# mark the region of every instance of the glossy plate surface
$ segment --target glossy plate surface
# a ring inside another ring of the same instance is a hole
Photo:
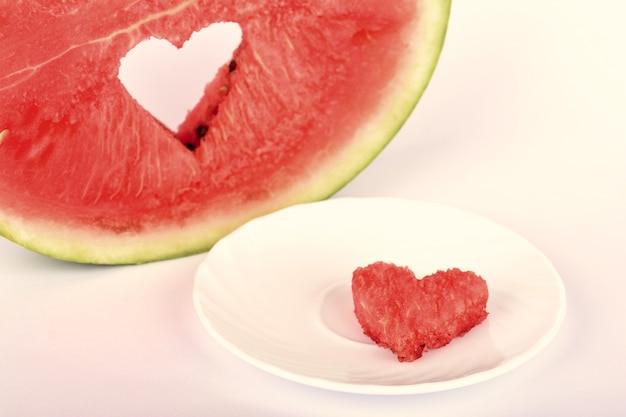
[[[209,333],[239,357],[273,374],[308,385],[345,392],[386,395],[423,393],[455,388],[487,380],[522,364],[546,346],[556,333],[565,315],[565,293],[561,279],[546,257],[526,240],[515,233],[485,218],[446,206],[406,200],[373,198],[351,199],[346,198],[296,206],[253,220],[219,242],[209,253],[197,272],[194,294],[196,308]],[[400,363],[390,351],[376,346],[362,332],[353,312],[350,284],[353,269],[379,260],[408,266],[420,277],[444,269],[455,267],[476,272],[487,281],[490,292],[487,320],[445,347],[426,352],[422,358],[412,363]]]

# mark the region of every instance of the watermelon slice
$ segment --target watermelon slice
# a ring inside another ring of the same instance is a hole
[[[327,198],[358,174],[392,138],[413,109],[431,77],[443,43],[450,7],[450,0],[344,1],[188,0],[25,0],[0,4],[0,234],[26,247],[53,257],[77,262],[114,264],[147,262],[206,251],[220,238],[249,219],[292,204]],[[151,37],[165,38],[179,48],[191,34],[215,22],[238,22],[242,32],[242,42],[208,86],[202,99],[175,132],[164,126],[133,99],[118,78],[120,59],[137,44]]]

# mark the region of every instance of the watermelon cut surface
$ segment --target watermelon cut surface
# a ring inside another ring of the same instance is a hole
[[[251,218],[296,203],[326,199],[357,175],[389,142],[415,106],[430,79],[443,44],[450,7],[449,0],[419,0],[343,2],[333,1],[230,1],[28,0],[0,4],[0,234],[28,248],[56,258],[79,262],[111,264],[138,263],[193,254],[209,249],[218,239]],[[180,48],[191,34],[215,22],[237,22],[241,28],[242,42],[205,90],[205,94],[176,132],[166,128],[136,102],[118,79],[120,61],[135,45],[151,37],[166,39]]]

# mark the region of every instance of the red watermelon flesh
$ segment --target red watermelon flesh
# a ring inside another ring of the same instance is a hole
[[[353,272],[352,287],[355,314],[365,333],[380,346],[388,348],[397,355],[399,362],[409,362],[419,359],[428,348],[439,348],[448,344],[455,338],[463,335],[487,318],[488,314],[486,309],[489,293],[486,281],[480,276],[471,271],[463,271],[457,268],[439,271],[418,280],[411,269],[384,262],[376,262],[367,266],[358,268]]]
[[[427,84],[441,50],[449,9],[448,0],[423,0],[343,2],[327,1],[224,1],[28,0],[0,4],[0,233],[29,248],[58,258],[90,263],[136,263],[200,252],[246,220],[294,203],[326,198],[347,183],[376,156],[406,119]],[[138,43],[151,37],[165,38],[179,48],[193,32],[222,20],[240,24],[243,41],[205,90],[205,95],[175,133],[160,123],[132,98],[118,78],[120,59]]]

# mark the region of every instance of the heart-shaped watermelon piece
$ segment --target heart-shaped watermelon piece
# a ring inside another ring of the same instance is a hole
[[[462,271],[457,268],[439,271],[418,280],[411,269],[384,262],[377,262],[357,269],[353,272],[352,287],[355,314],[365,334],[380,346],[388,348],[397,355],[399,362],[410,362],[420,358],[427,349],[437,348],[447,345],[455,338],[461,336],[486,319],[488,315],[486,308],[489,294],[486,282],[483,278],[471,271]]]

